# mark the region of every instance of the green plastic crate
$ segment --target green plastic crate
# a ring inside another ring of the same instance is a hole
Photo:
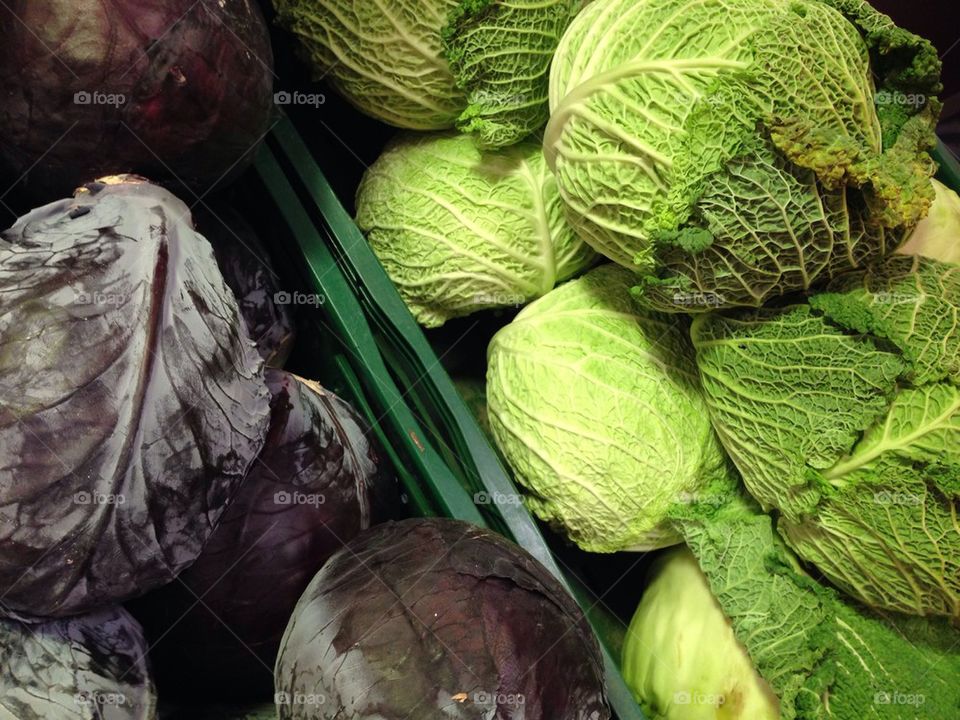
[[[494,529],[517,542],[548,568],[577,599],[601,640],[606,668],[607,696],[619,720],[646,720],[620,674],[617,661],[625,627],[572,574],[562,569],[529,513],[520,505],[476,504],[476,493],[518,495],[518,490],[392,284],[289,120],[284,119],[276,126],[255,160],[256,178],[247,183],[243,198],[268,198],[289,231],[277,233],[274,261],[290,286],[284,289],[320,295],[325,301],[302,322],[300,342],[304,342],[303,331],[323,338],[318,373],[329,387],[354,403],[369,420],[397,470],[413,514],[456,518]]]

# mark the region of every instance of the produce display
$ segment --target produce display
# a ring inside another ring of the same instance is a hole
[[[0,7],[0,124],[0,161],[8,166],[15,178],[22,174],[35,195],[47,199],[70,193],[74,187],[103,175],[131,172],[189,187],[193,193],[203,193],[237,175],[253,157],[252,151],[271,126],[273,65],[268,29],[255,0],[143,0],[109,4],[94,0],[16,0]]]
[[[595,262],[596,257],[566,223],[555,182],[536,143],[524,142],[499,152],[482,152],[469,137],[453,134],[421,135],[401,135],[365,174],[357,194],[357,222],[416,318],[426,327],[436,327],[451,318],[498,306],[517,306],[542,295]]]
[[[330,559],[303,594],[284,636],[276,669],[279,718],[283,720],[344,716],[366,720],[417,718],[473,720],[520,717],[530,720],[606,720],[611,717],[603,695],[602,663],[597,645],[579,608],[550,574],[527,553],[498,535],[456,520],[414,520],[383,524],[356,538]],[[308,699],[322,697],[334,710],[317,712]]]
[[[960,173],[937,137],[948,47],[935,47],[860,0],[481,0],[411,3],[405,0],[162,0],[110,3],[0,2],[0,232],[0,720],[948,720],[960,717]]]

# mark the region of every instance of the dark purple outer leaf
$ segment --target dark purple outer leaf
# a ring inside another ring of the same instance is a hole
[[[0,718],[22,720],[152,720],[156,715],[156,696],[147,665],[147,647],[139,624],[122,608],[112,607],[87,615],[32,625],[9,620],[0,620]]]
[[[235,300],[219,274],[209,244],[192,229],[187,207],[164,189],[131,178],[119,184],[91,184],[75,197],[33,210],[2,236],[0,255],[0,614],[27,616],[66,616],[130,598],[169,582],[195,558],[262,446],[269,423],[269,397],[256,351],[244,331]]]
[[[302,596],[284,636],[275,673],[280,719],[428,720],[606,720],[611,716],[603,694],[603,669],[598,647],[579,608],[550,574],[526,552],[496,534],[455,520],[419,519],[381,525],[361,535],[329,560]]]
[[[273,395],[271,428],[263,452],[195,564],[185,571],[176,582],[147,596],[134,610],[156,642],[152,651],[162,692],[207,699],[234,700],[245,697],[272,697],[273,669],[282,633],[302,592],[326,560],[371,523],[371,501],[385,489],[387,477],[383,460],[367,435],[365,424],[349,405],[317,385],[281,370],[266,370],[266,380]]]
[[[180,179],[203,193],[227,173],[235,173],[252,155],[250,151],[269,127],[272,105],[272,56],[267,27],[254,0],[19,0],[0,5],[0,153],[17,175],[29,170],[28,185],[52,197],[69,193],[75,186],[104,175],[135,171],[151,177]]]
[[[199,210],[195,216],[197,229],[212,245],[216,259],[226,282],[236,296],[250,336],[257,344],[258,351],[269,367],[282,367],[292,350],[294,339],[294,325],[288,305],[274,301],[280,294],[279,278],[270,262],[267,252],[248,223],[234,210],[228,207],[217,207],[212,210]]]

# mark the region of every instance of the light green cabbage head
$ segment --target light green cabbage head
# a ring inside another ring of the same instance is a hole
[[[498,151],[481,151],[470,137],[453,133],[401,135],[366,172],[357,193],[357,223],[416,319],[426,327],[438,327],[449,319],[487,308],[518,306],[549,292],[555,285],[590,266],[596,257],[566,223],[554,179],[547,169],[539,144],[526,141]]]
[[[803,305],[697,317],[691,329],[702,381],[716,429],[752,493],[766,509],[779,510],[778,529],[798,554],[851,596],[872,607],[906,613],[960,618],[960,281],[960,266],[896,254],[874,270],[845,275]]]
[[[632,272],[614,265],[606,265],[560,287],[529,306],[493,338],[488,351],[487,393],[489,421],[497,443],[526,493],[528,507],[589,552],[650,549],[675,544],[680,538],[666,518],[671,507],[688,501],[716,478],[727,476],[726,458],[710,426],[682,318],[639,310],[631,296]]]
[[[738,640],[732,626],[712,592],[696,558],[686,546],[667,550],[651,567],[650,580],[628,629],[623,650],[623,674],[636,698],[652,720],[780,720],[779,701],[767,682],[761,678],[745,648]]]
[[[893,251],[927,210],[933,197],[929,181],[935,167],[927,151],[933,146],[940,64],[932,45],[900,29],[859,0],[595,0],[575,19],[561,40],[550,72],[550,115],[543,146],[575,227],[597,251],[642,275],[639,291],[648,306],[671,312],[703,312],[719,307],[758,306],[778,295],[805,288]]]
[[[960,263],[960,195],[937,180],[933,180],[936,197],[928,215],[917,226],[907,241],[898,251],[903,254],[921,255],[950,263]]]
[[[548,116],[547,95],[549,61],[563,32],[580,7],[582,0],[519,0],[508,3],[487,0],[445,0],[382,2],[375,0],[274,0],[280,22],[299,37],[304,52],[315,67],[316,75],[332,82],[346,98],[367,114],[399,127],[424,130],[458,127],[471,134],[485,147],[505,147],[542,128]]]

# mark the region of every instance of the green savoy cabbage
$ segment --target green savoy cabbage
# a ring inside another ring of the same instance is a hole
[[[296,33],[318,76],[330,80],[347,99],[367,114],[399,127],[422,130],[458,128],[473,135],[485,147],[506,147],[540,129],[547,120],[548,66],[562,33],[581,6],[582,0],[516,0],[507,4],[493,0],[443,0],[384,2],[373,0],[274,0],[280,23]]]
[[[550,291],[556,283],[579,273],[595,261],[595,254],[578,238],[566,222],[553,177],[546,168],[540,145],[528,141],[497,151],[481,151],[469,136],[452,133],[401,135],[366,172],[357,193],[357,223],[418,322],[427,327],[437,327],[449,319],[487,308],[521,305]]]
[[[683,319],[638,309],[629,289],[634,280],[630,271],[612,264],[602,266],[562,286],[527,307],[492,339],[488,352],[487,395],[489,420],[495,440],[526,492],[526,504],[536,515],[556,526],[583,549],[596,552],[651,549],[678,543],[680,538],[666,517],[671,506],[688,502],[702,487],[727,474],[729,465],[712,430],[698,380]]]
[[[597,251],[641,275],[638,292],[648,306],[665,311],[699,313],[719,307],[758,306],[779,295],[810,287],[841,272],[859,268],[895,250],[932,203],[933,129],[939,110],[940,62],[932,45],[897,27],[863,0],[595,0],[576,17],[559,44],[550,75],[550,115],[543,146],[574,226]]]
[[[624,677],[653,720],[930,720],[960,717],[960,635],[943,621],[920,618],[885,617],[842,600],[838,593],[811,578],[775,532],[773,520],[733,488],[728,503],[687,508],[686,517],[676,519],[690,549],[672,550],[654,566],[652,579],[628,631],[623,650]]]
[[[753,496],[766,508],[779,511],[778,530],[801,558],[816,565],[832,582],[869,607],[912,614],[960,618],[960,280],[960,266],[896,254],[878,267],[837,278],[827,289],[800,305],[699,316],[691,327],[699,369],[715,428]]]
[[[898,249],[899,253],[921,255],[946,262],[960,263],[960,195],[936,180],[932,180],[936,195],[928,215],[916,227],[907,242]]]

